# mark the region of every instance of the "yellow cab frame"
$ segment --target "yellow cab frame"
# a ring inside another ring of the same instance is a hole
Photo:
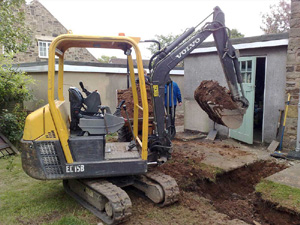
[[[138,95],[136,86],[133,62],[131,54],[127,55],[134,102],[134,109],[133,128],[134,136],[141,149],[141,156],[142,160],[147,160],[148,121],[148,106],[142,60],[140,51],[138,45],[140,38],[135,38],[123,36],[109,37],[111,36],[86,36],[80,35],[66,34],[59,36],[53,40],[49,48],[48,75],[48,101],[50,110],[53,120],[67,163],[73,163],[73,159],[71,153],[68,142],[70,132],[65,121],[66,121],[60,110],[60,106],[64,103],[63,88],[64,64],[64,54],[66,50],[73,47],[82,48],[100,48],[119,49],[125,51],[131,48],[135,49],[139,81],[142,106],[138,105]],[[58,100],[55,100],[55,55],[59,57],[58,76]],[[142,141],[138,136],[138,111],[139,109],[143,111],[143,121],[142,128],[143,126]]]

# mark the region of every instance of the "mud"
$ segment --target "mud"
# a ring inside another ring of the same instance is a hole
[[[217,178],[215,183],[201,180],[202,181],[196,181],[197,187],[197,192],[201,195],[211,200],[213,205],[216,207],[217,211],[221,212],[227,215],[231,218],[236,218],[251,224],[257,222],[261,224],[299,224],[300,218],[287,212],[278,210],[274,206],[267,204],[260,199],[260,197],[255,194],[255,186],[262,178],[267,177],[286,168],[284,165],[276,164],[275,162],[261,161],[253,164],[225,174],[218,177]]]
[[[125,101],[124,105],[126,105],[129,118],[133,118],[134,106],[133,95],[132,90],[130,87],[129,89],[121,90],[117,90],[117,95],[118,105],[122,100],[126,100]],[[148,85],[146,85],[147,97],[148,103],[149,117],[153,117],[153,108],[152,103],[150,90],[150,86]],[[138,84],[137,86],[138,100],[140,106],[142,106],[141,96],[140,92],[140,88]],[[121,110],[121,114],[124,118],[128,118],[127,117],[124,110]],[[139,110],[139,118],[143,117],[142,116],[142,112],[143,111]]]
[[[205,156],[189,145],[176,142],[174,149],[173,158],[171,162],[161,166],[160,170],[169,175],[175,178],[178,183],[180,188],[183,193],[194,193],[208,200],[211,205],[220,213],[225,214],[232,220],[237,219],[241,220],[249,224],[260,224],[264,225],[271,224],[282,224],[280,225],[300,224],[300,216],[287,211],[286,209],[280,208],[263,201],[255,192],[255,186],[261,179],[269,176],[286,168],[285,164],[278,164],[272,161],[259,161],[227,173],[218,174],[212,169],[203,168],[201,164]],[[239,157],[240,153],[235,147],[228,145],[224,145],[223,151],[218,154],[225,154],[234,157]],[[184,196],[180,202],[192,209],[198,208],[194,205],[192,200],[183,200]],[[198,149],[202,144],[206,147],[210,147],[208,143],[198,143]],[[185,150],[188,154],[184,154]]]
[[[220,86],[218,82],[217,81],[209,80],[205,80],[200,83],[200,84],[194,93],[194,97],[197,102],[202,109],[208,114],[209,118],[218,123],[224,125],[223,121],[221,119],[218,115],[209,105],[215,105],[214,108],[217,108],[220,112],[224,109],[233,110],[239,108],[236,104],[232,99],[230,93],[230,91],[224,87]]]

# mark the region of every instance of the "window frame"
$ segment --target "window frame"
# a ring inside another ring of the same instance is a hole
[[[51,41],[39,40],[38,43],[38,48],[39,58],[49,58],[49,47],[51,43]],[[46,55],[41,55],[41,50],[40,48],[43,43],[46,43],[46,47],[45,51]]]

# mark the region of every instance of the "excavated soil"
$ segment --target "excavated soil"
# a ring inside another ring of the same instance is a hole
[[[122,100],[126,100],[125,101],[124,105],[126,105],[127,110],[129,117],[129,118],[133,118],[134,106],[133,95],[132,90],[130,87],[129,89],[121,90],[117,90],[117,95],[118,105]],[[146,85],[147,97],[148,103],[149,117],[153,117],[153,108],[152,103],[150,90],[150,86],[148,85]],[[137,89],[139,105],[142,106],[140,91],[140,89],[139,85],[137,85]],[[127,117],[124,110],[121,110],[121,114],[124,118],[128,118]],[[142,116],[142,112],[143,111],[139,110],[139,118],[143,117]]]
[[[278,224],[283,225],[300,224],[300,217],[261,200],[260,196],[255,193],[255,186],[261,179],[269,176],[286,168],[286,164],[279,164],[274,161],[258,161],[250,165],[225,173],[219,172],[212,168],[208,168],[202,163],[206,156],[200,149],[211,148],[222,149],[219,153],[233,158],[237,158],[244,155],[237,147],[219,142],[210,143],[201,141],[202,140],[186,142],[175,140],[173,142],[174,146],[171,160],[157,169],[175,178],[179,186],[181,193],[179,198],[179,202],[171,206],[163,208],[159,208],[144,198],[129,191],[129,194],[133,202],[133,214],[130,220],[125,224],[250,224],[259,225]]]
[[[255,186],[261,179],[269,176],[286,168],[285,164],[278,164],[272,161],[259,161],[247,166],[222,174],[217,174],[214,182],[206,178],[213,178],[215,171],[204,169],[199,166],[204,158],[203,154],[199,153],[197,155],[197,150],[191,148],[195,145],[178,141],[174,146],[174,150],[172,162],[164,165],[159,169],[175,178],[179,185],[181,190],[185,192],[193,192],[209,200],[211,204],[215,207],[218,212],[226,214],[231,219],[238,219],[250,224],[287,224],[300,224],[300,216],[293,215],[281,209],[282,211],[267,203],[262,201],[255,193]],[[240,156],[241,152],[237,151],[236,147],[220,143],[215,143],[219,147],[223,145],[223,151],[218,153],[229,155],[234,158]],[[204,147],[204,148],[211,147],[215,144],[207,143],[199,143],[199,148]],[[194,154],[185,154],[185,151],[191,152]]]
[[[218,82],[217,81],[209,80],[205,80],[200,83],[200,84],[194,93],[194,97],[197,102],[202,109],[208,114],[209,118],[216,122],[220,124],[223,124],[222,120],[221,120],[215,112],[211,108],[208,103],[210,103],[210,105],[215,105],[214,107],[221,111],[224,109],[233,110],[239,108],[236,104],[232,99],[230,95],[230,91],[224,87],[220,86]]]

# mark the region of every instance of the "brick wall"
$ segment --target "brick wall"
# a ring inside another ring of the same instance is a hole
[[[290,148],[295,148],[296,138],[297,132],[298,110],[299,95],[300,79],[300,0],[291,0],[291,17],[290,24],[291,28],[289,34],[289,42],[287,55],[286,76],[287,80],[286,87],[286,92],[291,94],[291,100],[287,118],[286,125],[284,140],[284,146]]]
[[[48,11],[38,0],[33,0],[30,4],[26,5],[26,23],[30,28],[32,32],[31,38],[32,42],[31,44],[25,53],[20,53],[16,55],[15,62],[22,63],[28,62],[47,61],[47,58],[40,58],[38,50],[38,40],[50,41],[59,35],[67,33],[67,29]],[[97,62],[97,59],[85,49],[73,49],[68,50],[65,54],[65,60],[72,61],[93,62]]]

